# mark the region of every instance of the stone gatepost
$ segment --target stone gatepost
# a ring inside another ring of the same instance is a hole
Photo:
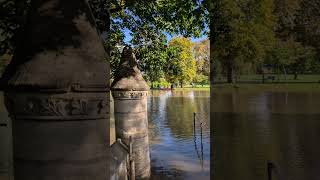
[[[125,47],[123,51],[120,67],[116,73],[115,78],[111,86],[114,100],[114,107],[116,131],[117,138],[121,138],[128,145],[131,137],[133,142],[133,158],[135,165],[135,169],[136,179],[149,179],[150,175],[150,159],[149,148],[148,131],[147,108],[147,99],[149,88],[137,66],[136,60],[132,50],[130,47]]]
[[[5,92],[5,100],[6,106],[12,119],[13,138],[14,174],[16,180],[104,180],[109,178],[108,170],[107,149],[109,145],[109,68],[107,58],[102,41],[96,29],[94,20],[86,0],[32,0],[32,9],[22,38],[13,59],[4,73],[1,84]]]

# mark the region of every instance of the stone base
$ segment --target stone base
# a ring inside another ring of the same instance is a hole
[[[112,94],[114,98],[114,104],[116,131],[116,137],[122,139],[127,145],[129,142],[131,137],[133,141],[133,147],[132,152],[133,160],[135,164],[135,176],[137,180],[145,179],[149,179],[150,175],[150,156],[149,149],[148,130],[147,107],[147,99],[148,91],[113,91]]]
[[[73,180],[105,180],[108,175],[107,155],[106,148],[109,144],[108,133],[109,123],[108,119],[109,113],[109,93],[70,93],[57,94],[53,93],[6,93],[5,98],[6,105],[12,119],[13,137],[14,175],[16,180],[54,180],[58,179]]]

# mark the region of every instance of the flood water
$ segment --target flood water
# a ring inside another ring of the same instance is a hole
[[[320,180],[320,156],[320,92],[311,90],[298,91],[282,89],[276,91],[270,90],[261,90],[233,89],[225,90],[216,88],[213,92],[210,104],[209,91],[151,91],[148,100],[148,109],[149,131],[152,172],[152,179],[187,179],[194,180],[209,179],[210,169],[209,171],[210,148],[213,159],[212,179],[217,180],[268,180],[267,163],[272,163],[272,180]],[[10,165],[10,152],[7,147],[11,145],[11,140],[6,135],[11,132],[9,128],[0,126],[0,179],[7,179],[2,176],[7,173]],[[0,109],[0,122],[8,120],[7,115],[0,97],[1,104]],[[212,147],[210,147],[209,130],[209,111],[211,107],[211,130],[213,134]],[[196,137],[193,131],[193,115],[196,111]],[[200,122],[203,123],[202,151],[201,149]]]
[[[213,139],[213,145],[212,150],[214,162],[213,165],[213,180],[268,180],[267,165],[269,161],[272,165],[271,171],[272,180],[320,180],[320,145],[319,141],[320,135],[320,93],[311,90],[301,91],[292,91],[288,92],[286,89],[274,91],[268,90],[250,91],[238,89],[234,89],[226,92],[218,88],[213,91],[211,104],[211,108]]]
[[[148,103],[148,117],[149,133],[150,149],[152,176],[151,180],[209,180],[210,178],[210,126],[209,122],[210,106],[210,94],[209,90],[205,91],[158,91],[154,90],[149,92]],[[111,141],[115,141],[114,134],[114,121],[113,108],[111,105]],[[194,113],[196,113],[195,130],[195,134],[194,131]],[[202,124],[202,144],[201,141],[201,122]]]
[[[190,180],[210,180],[210,126],[209,122],[210,106],[210,91],[152,91],[148,100],[148,109],[149,131],[150,146],[152,173],[152,179],[173,179],[177,180],[181,179]],[[194,115],[194,111],[196,114],[196,123],[195,128],[196,132],[194,136]],[[202,124],[202,145],[201,142],[201,122]]]
[[[152,179],[170,180],[172,179],[177,180],[181,179],[190,180],[198,179],[199,180],[209,180],[210,143],[209,138],[209,115],[210,111],[209,104],[210,91],[151,91],[148,100],[148,109],[149,131],[150,148],[152,172]],[[10,135],[11,131],[9,122],[9,127],[0,127],[0,180],[7,180],[6,174],[11,174],[12,170],[11,148],[12,144]],[[8,123],[9,121],[8,115],[3,103],[2,95],[0,95],[0,114],[1,122]],[[111,124],[111,138],[114,142],[114,125]],[[194,111],[196,114],[196,120],[195,127],[196,132],[194,136]],[[111,113],[111,123],[114,123],[113,113]],[[202,122],[202,139],[200,125]],[[111,105],[111,111],[114,109]]]

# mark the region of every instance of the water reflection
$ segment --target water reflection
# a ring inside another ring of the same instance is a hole
[[[320,146],[317,139],[320,135],[319,107],[320,103],[320,93],[312,92],[288,92],[284,90],[275,92],[267,91],[248,92],[235,89],[236,90],[226,92],[217,90],[212,94],[212,117],[213,123],[212,127],[213,133],[213,157],[214,161],[213,168],[213,176],[215,180],[229,180],[244,179],[248,180],[267,179],[267,165],[268,161],[272,162],[274,166],[272,175],[273,179],[286,180],[318,180],[320,177],[317,171],[320,167],[318,152],[320,152]]]
[[[152,96],[149,97],[148,103],[149,115],[148,113],[149,122],[150,144],[152,164],[153,179],[205,179],[209,180],[209,161],[210,157],[209,124],[209,91],[152,91]],[[196,126],[197,135],[196,140],[199,149],[201,152],[200,131],[199,126],[200,122],[205,122],[206,126],[203,126],[203,160],[199,161],[199,157],[195,148],[193,124],[193,113],[197,111],[198,118]]]
[[[209,180],[210,141],[209,136],[209,129],[210,125],[209,120],[209,91],[152,91],[148,99],[148,108],[149,130],[152,170],[152,179],[162,179],[160,180],[172,179],[177,180],[181,179],[186,180]],[[0,127],[0,180],[4,174],[12,174],[10,167],[12,167],[11,151],[10,124],[9,127]],[[4,107],[4,105],[0,103],[0,114],[1,122],[9,120],[8,115]],[[114,124],[114,114],[111,113],[111,139],[115,141]],[[197,112],[196,131],[196,137],[194,137],[193,120],[193,113]],[[201,149],[200,127],[200,123],[204,123],[203,130],[203,146]],[[113,106],[111,106],[111,112],[113,111]],[[195,140],[197,145],[195,149]],[[0,101],[3,103],[2,98]]]

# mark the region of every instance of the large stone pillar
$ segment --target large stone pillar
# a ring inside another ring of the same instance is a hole
[[[112,93],[114,100],[114,107],[116,131],[117,138],[121,138],[128,145],[131,137],[133,141],[133,158],[135,165],[135,169],[136,179],[149,179],[150,175],[150,159],[149,148],[148,131],[147,108],[147,98],[149,87],[143,78],[141,73],[137,67],[137,63],[131,48],[129,47],[125,47],[122,55],[121,64],[117,72],[113,83],[112,84]]]
[[[16,180],[103,180],[108,179],[107,148],[109,144],[109,124],[108,120],[109,110],[109,67],[104,47],[95,26],[95,22],[86,0],[32,0],[32,9],[22,38],[12,61],[4,73],[1,84],[5,91],[5,100],[6,106],[12,119],[13,136],[14,175]]]

